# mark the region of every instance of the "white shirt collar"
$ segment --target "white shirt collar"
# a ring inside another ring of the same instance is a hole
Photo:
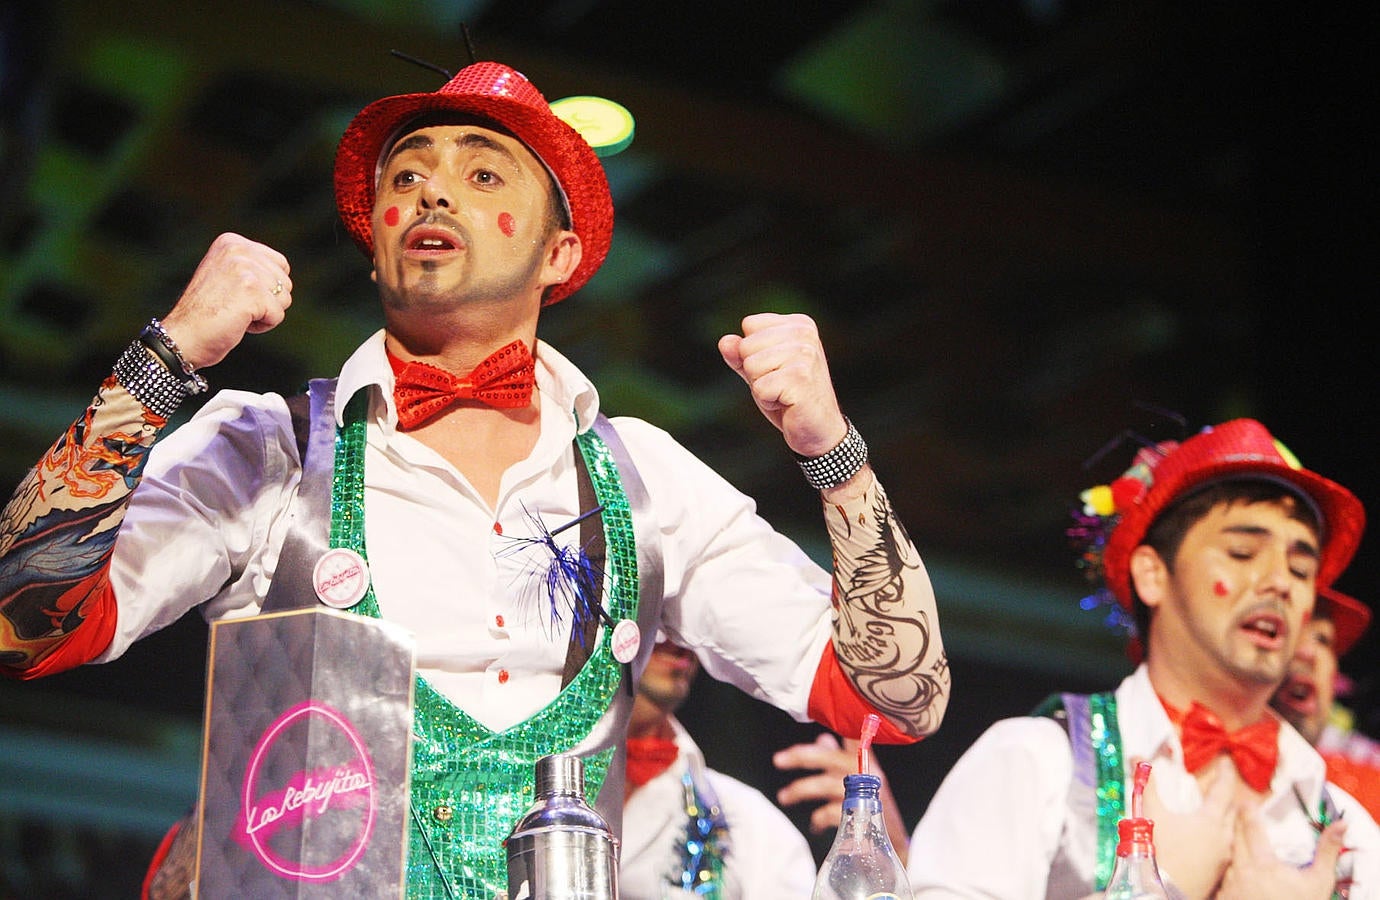
[[[678,748],[681,758],[688,763],[692,759],[696,760],[700,765],[704,766],[704,757],[699,747],[679,720],[673,716],[669,720],[674,732],[674,740]]]

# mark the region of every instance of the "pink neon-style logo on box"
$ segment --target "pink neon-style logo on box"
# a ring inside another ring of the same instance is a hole
[[[377,813],[373,763],[359,733],[343,714],[326,704],[309,699],[284,711],[264,732],[253,751],[243,782],[241,814],[236,826],[236,839],[247,845],[266,867],[283,878],[305,881],[322,882],[339,879],[357,863],[367,847]],[[291,725],[319,717],[341,731],[352,747],[356,758],[322,768],[294,773],[280,789],[256,794],[260,770],[276,742]],[[268,846],[267,840],[282,827],[301,824],[309,818],[324,815],[334,807],[364,806],[363,820],[357,838],[335,859],[321,866],[284,860]]]

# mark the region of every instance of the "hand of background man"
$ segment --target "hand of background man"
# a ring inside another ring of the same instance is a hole
[[[1252,809],[1242,809],[1236,816],[1233,855],[1216,896],[1217,900],[1327,900],[1332,897],[1336,886],[1336,866],[1343,848],[1346,822],[1341,820],[1331,823],[1320,833],[1313,862],[1300,869],[1276,857],[1263,823]]]
[[[810,814],[810,829],[815,835],[837,828],[840,823],[844,793],[843,779],[845,775],[857,772],[858,739],[846,739],[841,746],[835,734],[823,732],[811,743],[797,744],[777,752],[773,757],[773,764],[781,771],[813,770],[813,774],[802,775],[778,791],[777,800],[780,805],[789,806],[805,803],[820,804]],[[873,757],[869,766],[870,772],[879,776],[882,782],[880,794],[883,816],[891,842],[904,865],[908,857],[909,835],[885,774]]]

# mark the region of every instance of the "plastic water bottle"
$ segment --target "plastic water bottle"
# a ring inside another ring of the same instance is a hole
[[[879,776],[871,774],[849,774],[844,777],[845,795],[842,808],[842,818],[833,844],[823,862],[816,879],[812,900],[913,900],[906,872],[890,841],[884,824],[879,796],[881,781]]]
[[[1103,897],[1107,900],[1168,900],[1169,894],[1158,870],[1153,841],[1153,821],[1141,815],[1141,799],[1150,771],[1150,763],[1140,762],[1137,767],[1132,797],[1132,816],[1122,819],[1118,824],[1119,840],[1115,865]]]

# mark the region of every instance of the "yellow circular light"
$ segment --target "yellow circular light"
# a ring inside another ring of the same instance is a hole
[[[573,96],[558,100],[550,104],[553,113],[577,131],[600,157],[611,156],[627,148],[633,140],[635,125],[631,113],[622,105],[608,99],[592,96]]]

